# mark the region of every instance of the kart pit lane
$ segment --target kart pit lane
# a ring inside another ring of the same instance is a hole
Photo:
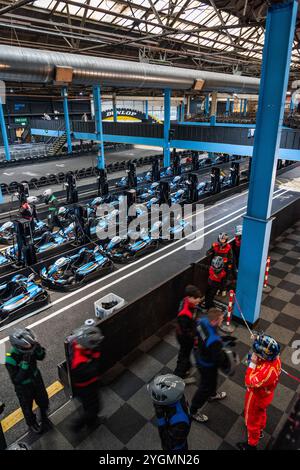
[[[48,354],[45,360],[40,366],[47,386],[57,381],[57,372],[56,365],[64,359],[63,339],[69,332],[80,324],[87,318],[94,315],[94,301],[108,293],[113,292],[130,302],[138,298],[143,293],[149,292],[157,285],[192,262],[197,261],[202,258],[220,231],[232,232],[233,227],[241,221],[241,217],[245,210],[247,202],[247,192],[235,195],[213,205],[205,208],[205,227],[204,247],[197,251],[186,251],[185,246],[194,243],[193,241],[177,240],[159,250],[120,268],[104,278],[95,281],[77,291],[64,295],[51,293],[52,306],[48,309],[34,318],[22,319],[17,325],[32,327],[42,343],[47,349]],[[19,407],[18,403],[3,365],[0,369],[0,396],[4,398],[7,404],[6,415]],[[276,188],[274,196],[273,212],[298,198],[300,194]],[[65,399],[64,394],[59,393],[51,399],[51,407],[52,411],[62,404]],[[24,421],[8,432],[15,438],[25,430]],[[9,334],[10,328],[0,333],[1,340],[0,344],[7,344],[7,334]],[[197,237],[203,237],[203,232],[198,232]]]

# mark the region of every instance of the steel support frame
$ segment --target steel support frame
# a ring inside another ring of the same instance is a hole
[[[10,162],[11,158],[8,139],[6,126],[4,114],[2,99],[1,95],[0,98],[0,120],[1,130],[4,147],[5,155],[5,159]]]
[[[170,165],[170,142],[171,112],[171,89],[168,88],[164,90],[164,145],[163,149],[164,161],[164,167],[169,167]]]
[[[72,145],[71,130],[69,114],[68,103],[68,89],[65,85],[61,90],[61,95],[63,99],[63,105],[65,124],[65,129],[67,141],[67,146],[68,154],[72,154]]]
[[[99,142],[98,152],[97,163],[97,169],[105,169],[104,145],[103,135],[102,116],[101,90],[100,85],[95,85],[97,86],[93,86],[93,95],[94,99],[95,117],[96,140]]]
[[[248,113],[247,112],[248,98],[247,100],[246,97],[243,101],[243,114],[244,116]]]
[[[227,98],[226,103],[226,108],[225,112],[226,116],[228,116],[230,112],[230,100],[231,99]]]
[[[149,103],[147,99],[145,102],[145,115],[147,121],[149,118]]]
[[[269,8],[267,17],[258,108],[248,200],[247,212],[244,218],[243,231],[236,296],[235,315],[241,317],[238,305],[249,323],[253,324],[258,320],[260,312],[264,277],[272,223],[271,213],[273,192],[274,188],[286,93],[288,84],[290,62],[297,15],[297,0],[290,0],[283,3],[273,5]]]
[[[205,100],[205,115],[207,115],[208,117],[210,110],[210,106],[209,95],[206,95]]]
[[[117,94],[113,93],[113,122],[117,122],[117,110],[116,95]]]

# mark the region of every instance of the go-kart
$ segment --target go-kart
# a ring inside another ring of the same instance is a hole
[[[183,201],[186,197],[186,190],[184,189],[179,189],[172,195],[171,196],[171,203],[173,204],[177,204],[183,202]]]
[[[103,255],[98,245],[94,250],[86,248],[81,248],[76,254],[66,257],[62,257],[58,259],[51,265],[47,268],[43,267],[40,274],[43,284],[48,287],[58,290],[70,290],[75,289],[94,278],[102,276],[112,271],[114,267],[112,261],[107,256]]]
[[[27,277],[18,274],[14,276],[7,282],[0,285],[0,326],[1,326],[13,320],[22,316],[32,310],[37,309],[49,302],[49,293],[42,287],[34,282],[34,273]]]
[[[75,236],[75,228],[74,223],[71,223],[65,230],[61,230],[54,232],[49,231],[44,233],[39,239],[34,239],[34,244],[36,253],[43,253],[53,248],[56,248],[64,243],[74,240]],[[5,256],[11,261],[16,262],[18,255],[18,245],[14,245],[8,248],[5,252]]]
[[[146,232],[141,232],[139,240],[132,241],[129,234],[127,238],[123,238],[118,236],[113,238],[109,243],[105,246],[104,251],[112,260],[118,263],[126,263],[155,250],[159,244],[159,240],[153,238]]]
[[[15,231],[14,228],[14,224],[12,221],[8,221],[6,222],[0,226],[0,244],[9,245],[9,244],[13,244],[14,240],[14,235]],[[46,223],[42,221],[34,221],[34,231],[33,236],[35,237],[39,237],[49,229]]]

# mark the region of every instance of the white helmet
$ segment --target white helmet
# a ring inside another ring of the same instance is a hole
[[[34,204],[38,202],[38,198],[35,196],[29,196],[27,199],[27,203],[32,204]]]
[[[47,197],[52,195],[53,192],[51,188],[47,189],[43,192],[43,197]]]

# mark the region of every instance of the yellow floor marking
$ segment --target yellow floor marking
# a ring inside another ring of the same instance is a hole
[[[4,434],[6,432],[18,423],[24,418],[21,408],[19,408],[13,412],[2,420],[1,422]],[[48,397],[50,398],[59,392],[63,389],[63,385],[58,381],[56,381],[47,388]],[[34,402],[33,406],[33,410],[37,409],[37,406],[35,402]]]

